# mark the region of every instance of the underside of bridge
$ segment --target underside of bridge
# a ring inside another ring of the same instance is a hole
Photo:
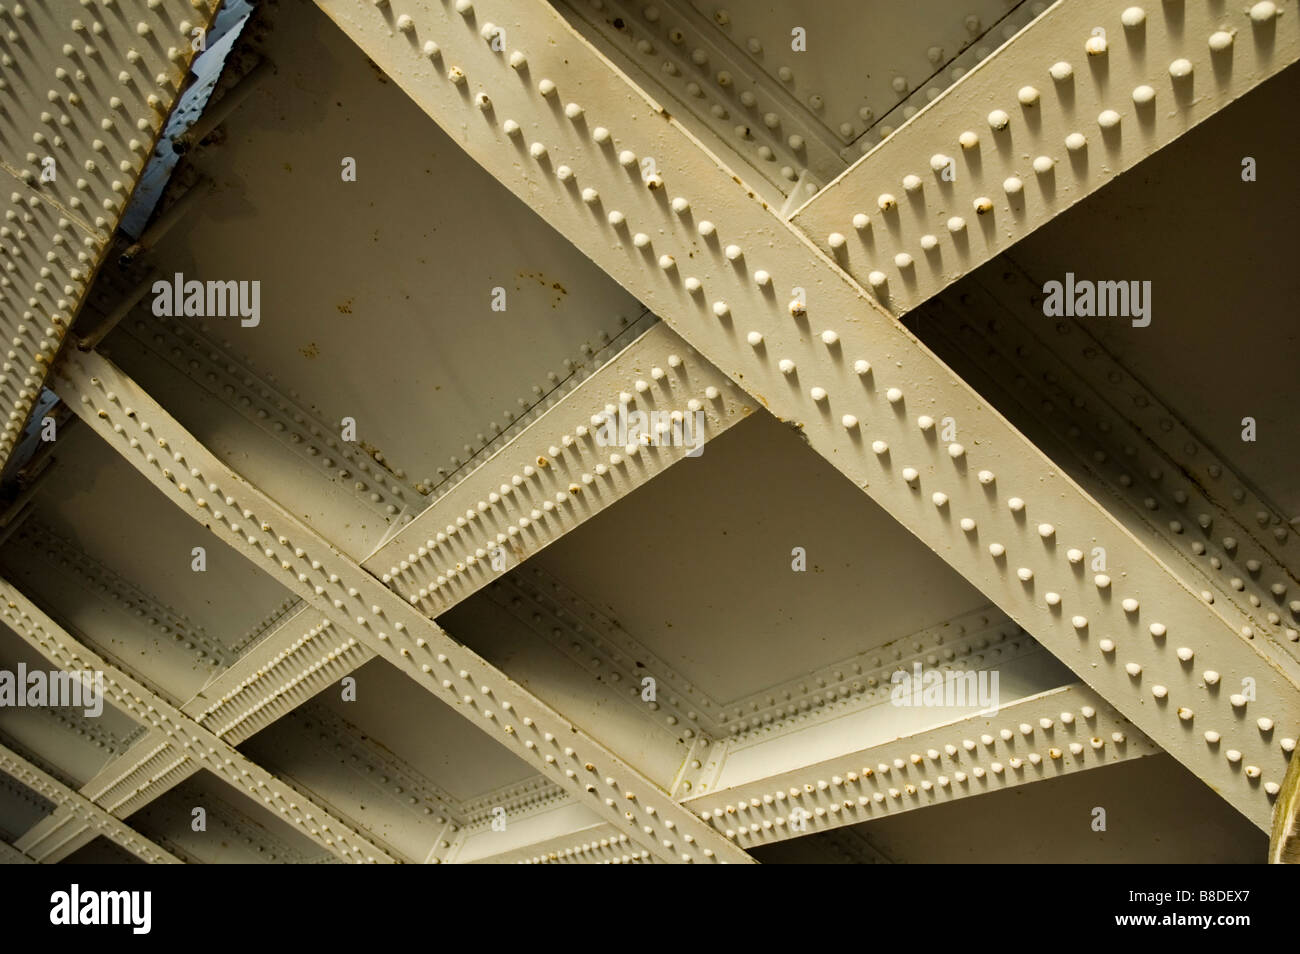
[[[1300,144],[1291,122],[1300,93],[1300,0],[823,0],[4,0],[0,5],[0,325],[8,342],[0,385],[0,860],[12,863],[637,863],[1264,862],[1296,859],[1300,707],[1300,430],[1295,383]]]

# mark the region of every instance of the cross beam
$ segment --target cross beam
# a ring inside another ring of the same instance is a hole
[[[1210,606],[1206,605],[1098,502],[1090,497],[896,322],[875,300],[794,228],[758,201],[681,126],[620,74],[543,2],[415,6],[406,1],[317,0],[321,8],[481,164],[779,417],[797,424],[810,444],[1128,717],[1260,827],[1267,828],[1288,752],[1274,737],[1300,724],[1300,688]],[[1121,584],[1087,570],[1084,553],[1103,546]],[[954,416],[963,440],[939,442],[932,421]],[[1255,680],[1258,702],[1235,690],[1242,678]],[[492,49],[502,30],[507,52]]]
[[[685,802],[729,837],[748,847],[933,805],[1157,753],[1161,750],[1085,685],[1074,684],[1019,700],[991,713],[979,713],[954,722],[720,789]]]
[[[181,863],[179,859],[126,825],[79,793],[60,782],[6,746],[0,745],[0,769],[58,805],[68,810],[87,826],[95,829],[138,858],[148,863]],[[20,850],[27,849],[26,838],[19,839],[16,847]]]
[[[123,711],[144,725],[163,732],[173,747],[235,788],[279,814],[313,840],[346,861],[390,862],[394,860],[388,853],[323,808],[260,767],[143,684],[88,649],[5,580],[0,580],[0,609],[4,622],[33,648],[63,670],[104,672],[106,696]],[[71,793],[92,805],[81,793]],[[96,812],[108,814],[95,805]]]
[[[466,648],[296,518],[219,461],[124,373],[98,354],[68,354],[55,373],[53,385],[75,412],[169,499],[357,639],[508,748],[666,861],[749,861],[747,855],[727,842],[610,750]],[[587,491],[577,484],[562,506],[571,507]]]
[[[1126,1],[1057,3],[809,201],[792,220],[894,314],[902,315],[998,254],[1300,58],[1300,24],[1271,3],[1227,9],[1204,2],[1152,4],[1150,14]]]

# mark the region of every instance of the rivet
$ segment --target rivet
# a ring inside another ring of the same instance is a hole
[[[1234,40],[1233,33],[1225,31],[1217,31],[1210,36],[1208,43],[1210,48],[1214,52],[1221,52],[1231,47]]]
[[[1257,23],[1263,23],[1272,20],[1277,14],[1277,9],[1275,4],[1269,0],[1261,0],[1251,7],[1249,13],[1252,20]]]

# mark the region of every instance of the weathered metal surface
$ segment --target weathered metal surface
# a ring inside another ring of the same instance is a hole
[[[1150,551],[893,321],[866,293],[734,181],[674,123],[619,77],[545,5],[412,9],[330,0],[321,6],[440,124],[457,132],[466,150],[510,188],[530,198],[560,230],[775,413],[800,424],[810,444],[990,597],[1084,679],[1261,827],[1266,827],[1288,755],[1271,728],[1300,724],[1300,690],[1170,572]],[[1113,567],[1122,567],[1120,600],[1086,568],[1084,553],[1103,546]],[[933,422],[948,416],[959,422],[959,440],[940,441]],[[1242,677],[1256,680],[1263,706],[1231,691]],[[480,34],[504,29],[510,52],[498,51]],[[658,175],[642,178],[642,157],[655,158]]]
[[[1217,360],[1216,325],[1181,271],[1217,268],[1212,249],[1252,247],[1249,220],[1287,198],[1272,172],[1294,164],[1281,134],[1263,130],[1294,89],[1295,11],[1278,5],[938,2],[923,13],[873,1],[722,6],[711,0],[446,0],[266,2],[243,32],[226,78],[220,130],[181,161],[167,222],[128,263],[97,277],[87,355],[69,354],[50,379],[82,423],[47,444],[29,427],[0,538],[15,630],[57,665],[106,664],[114,684],[106,722],[40,707],[0,712],[5,741],[69,788],[51,799],[0,778],[0,836],[37,862],[108,860],[99,810],[186,862],[381,860],[434,863],[625,863],[716,860],[892,862],[1025,858],[1069,827],[1062,859],[1248,860],[1289,839],[1288,767],[1300,718],[1300,617],[1284,452],[1290,411],[1262,382],[1286,373],[1271,355],[1244,388],[1195,388],[1178,369]],[[1144,271],[1183,320],[1134,331],[1042,319],[1038,284],[1060,267],[1103,274],[1144,257],[1151,230],[1105,239],[1129,205],[1195,233],[1195,208],[1230,209],[1212,248],[1169,233]],[[167,275],[261,281],[265,308],[253,326],[123,307],[124,297],[159,262]],[[1002,678],[996,716],[967,700],[899,707],[890,678],[914,666],[958,677],[992,671]],[[1284,253],[1269,246],[1240,257],[1238,306],[1264,315],[1290,295]],[[50,214],[90,276],[109,230],[51,204],[36,182],[6,226]],[[1239,196],[1216,178],[1187,203],[1187,186],[1217,169],[1236,178],[1237,151],[1257,155],[1269,184]],[[605,440],[605,415],[666,414],[654,439]],[[690,462],[671,428],[698,415],[708,445]],[[1235,452],[1240,414],[1257,414],[1267,441]],[[1108,791],[1135,781],[1185,822]],[[1124,817],[1121,840],[1087,823],[1096,804]],[[1237,330],[1280,343],[1290,332],[1268,317]],[[866,157],[789,221],[790,211],[861,153]],[[0,661],[11,668],[31,650],[7,637]],[[186,560],[196,542],[213,562],[201,575]],[[208,833],[190,827],[192,805],[210,810]],[[258,83],[228,87],[259,61]]]
[[[0,769],[57,804],[66,808],[81,821],[115,842],[142,860],[151,863],[180,863],[177,858],[134,831],[75,791],[69,788],[9,748],[0,744]],[[25,852],[30,847],[26,836],[14,846]]]
[[[319,843],[346,861],[366,862],[391,861],[387,853],[309,799],[264,770],[147,687],[86,648],[6,581],[0,581],[0,598],[7,602],[2,614],[6,624],[61,670],[103,672],[106,698],[143,724],[162,731],[177,749],[253,799],[262,802],[290,820]]]
[[[218,461],[124,374],[98,355],[69,355],[58,371],[55,385],[82,419],[189,515],[203,523],[358,639],[483,730],[569,790],[586,799],[658,855],[672,861],[746,861],[747,856],[716,836],[608,749],[478,658],[280,507]]]
[[[0,145],[0,178],[9,187],[0,237],[4,274],[0,276],[0,329],[9,346],[0,376],[0,411],[6,417],[0,435],[0,465],[7,459],[38,396],[50,364],[73,321],[185,77],[196,33],[206,30],[218,4],[205,2],[124,0],[111,6],[51,0],[39,3],[6,5],[0,13],[5,34],[0,82]]]
[[[1106,2],[1059,2],[809,202],[792,220],[894,314],[903,314],[1232,102],[1300,57],[1300,21],[1270,2],[1228,8],[1204,2],[1154,4],[1150,9],[1110,0]]]

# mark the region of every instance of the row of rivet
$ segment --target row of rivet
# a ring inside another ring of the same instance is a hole
[[[145,689],[99,659],[87,659],[60,640],[61,630],[31,614],[19,604],[20,595],[0,586],[0,595],[8,599],[3,614],[11,622],[11,627],[64,669],[89,669],[105,672],[106,695],[127,714],[144,724],[162,730],[182,752],[262,802],[344,859],[351,861],[377,861],[378,850],[368,843],[364,847],[351,844],[348,832],[335,830],[343,827],[325,812],[319,821],[309,808],[301,808],[280,782],[254,765],[214,735],[206,741],[201,736],[208,731],[156,696],[150,697]]]
[[[88,6],[80,18],[64,22],[56,11],[20,4],[0,5],[0,27],[6,42],[0,55],[0,94],[11,101],[0,113],[0,137],[12,145],[30,139],[25,168],[16,173],[28,194],[13,193],[0,240],[28,241],[43,259],[38,274],[19,275],[15,259],[26,257],[16,244],[5,247],[4,275],[0,276],[0,298],[23,316],[16,326],[5,320],[3,330],[13,344],[0,377],[0,392],[13,400],[0,442],[0,460],[12,450],[38,393],[46,369],[64,335],[111,231],[149,154],[191,55],[189,35],[195,24],[152,2],[149,14],[135,3],[123,3],[111,18]],[[52,56],[58,88],[48,89],[41,105],[35,91],[11,80],[50,74]],[[51,184],[36,176],[46,159],[62,157],[62,175]],[[32,213],[48,198],[59,225],[36,226]],[[204,3],[185,5],[187,14],[205,27],[212,12]],[[184,39],[163,58],[159,37],[174,36]],[[143,39],[143,53],[131,46],[129,23],[139,15],[134,35]],[[30,342],[34,323],[45,324],[45,339]],[[27,372],[20,385],[12,375],[20,367]],[[75,251],[78,262],[70,265],[64,258]],[[114,90],[101,103],[99,89]],[[143,95],[140,84],[158,91]],[[67,282],[58,280],[54,270],[61,270]]]
[[[1216,455],[1213,448],[1202,444],[1177,416],[1090,336],[1076,326],[1061,324],[1053,327],[1057,341],[1072,334],[1070,349],[1078,356],[1069,362],[1072,371],[1085,386],[1098,393],[1118,393],[1127,397],[1124,425],[1133,427],[1157,448],[1167,461],[1178,461],[1190,471],[1198,470],[1214,482],[1185,489],[1187,497],[1200,496],[1209,505],[1234,515],[1238,526],[1259,528],[1250,535],[1262,549],[1269,551],[1278,566],[1289,567],[1292,557],[1287,546],[1300,537],[1291,531],[1300,525],[1300,517],[1287,520],[1271,503],[1260,498],[1226,461]],[[1041,300],[1036,288],[1027,299],[1036,323],[1041,313]],[[1231,490],[1214,492],[1214,486],[1222,482],[1230,486]],[[1012,297],[1012,305],[1023,305],[1018,297]],[[1009,272],[1011,280],[1018,281],[1018,276]]]
[[[745,75],[742,65],[721,53],[721,65],[713,63],[705,41],[685,21],[680,25],[662,26],[661,42],[667,42],[662,61],[663,81],[683,92],[681,99],[701,120],[748,158],[751,153],[759,159],[751,165],[781,191],[787,195],[809,166],[808,135],[816,133],[806,127],[802,117],[786,109],[784,104],[770,95],[758,78]],[[651,39],[636,37],[626,20],[621,28],[600,14],[587,21],[611,40],[623,36],[634,53],[658,63],[661,54]],[[652,6],[641,11],[650,32],[660,28],[660,16],[647,17],[644,11],[658,9]],[[818,169],[823,176],[836,173],[844,167],[840,162]],[[738,118],[731,113],[736,107],[744,111]],[[609,0],[612,5],[623,7],[619,0]]]
[[[567,165],[553,166],[547,147],[535,141],[528,151],[541,167],[565,183],[571,195],[578,192],[573,170]],[[599,125],[589,133],[595,145],[630,171],[638,166],[637,154],[627,149],[614,153],[610,131]],[[696,227],[699,235],[716,248],[723,247],[714,223],[701,219]],[[554,82],[543,77],[534,90],[546,100],[559,101],[559,90]],[[691,276],[682,283],[687,292],[703,306],[707,300],[701,281]],[[966,450],[963,444],[952,442],[944,449],[961,471],[966,468]],[[623,213],[613,210],[606,218],[621,235],[633,232]],[[709,308],[715,317],[725,323],[731,321],[731,311],[725,299],[717,299]],[[523,128],[511,119],[501,125],[509,139],[522,143]],[[1005,565],[1006,548],[996,541],[988,546],[988,554],[1000,567]],[[897,411],[903,407],[904,393],[899,387],[888,388],[884,395]],[[918,491],[919,471],[908,465],[899,474],[908,486]],[[870,448],[888,469],[889,449],[886,441],[875,440]],[[1087,637],[1088,621],[1082,614],[1069,618],[1076,634],[1082,639]],[[808,393],[816,405],[824,409],[830,397],[823,387],[813,387]],[[676,276],[676,259],[665,251],[658,260],[663,272]],[[870,362],[858,358],[852,367],[860,379],[867,379],[873,374]],[[737,244],[725,245],[726,256],[733,264],[744,260],[744,249]],[[939,515],[945,515],[949,497],[936,490],[930,497]],[[672,201],[671,208],[681,217],[691,213],[690,201],[681,196]],[[1014,496],[1006,501],[1015,519],[1023,520],[1024,502]],[[839,347],[838,336],[832,329],[821,334],[821,343],[833,351]],[[859,425],[856,415],[845,413],[840,420],[845,429],[856,436]],[[791,302],[790,313],[798,322],[807,318],[806,309],[799,300]],[[1032,586],[1033,570],[1022,565],[1015,572],[1027,589]],[[1046,595],[1047,606],[1060,617],[1062,597],[1053,592]],[[976,533],[978,524],[972,518],[963,517],[958,524],[966,536]],[[602,202],[596,190],[588,188],[582,191],[582,199],[591,206]],[[997,480],[991,471],[980,471],[980,483],[991,489]],[[633,234],[633,245],[645,251],[650,243],[644,233]],[[759,287],[767,287],[772,277],[763,270],[752,276]],[[751,346],[762,352],[763,335],[755,331],[748,335]],[[643,184],[652,190],[665,187],[661,177]],[[1083,552],[1071,548],[1071,563],[1082,562]],[[897,202],[890,196],[881,198],[882,207],[892,207]],[[523,53],[511,54],[514,62],[527,63]],[[463,69],[451,81],[466,83]],[[795,370],[793,362],[781,369],[790,375]],[[1153,624],[1153,638],[1157,626],[1163,631],[1163,624]],[[996,126],[1001,116],[990,119]],[[1137,661],[1129,664],[1141,668]]]
[[[564,769],[552,749],[560,748],[554,732],[542,732],[532,717],[522,719],[530,735],[543,735],[546,749],[496,716],[494,689],[470,678],[468,670],[457,667],[446,651],[438,654],[425,637],[411,637],[408,627],[431,634],[445,650],[473,656],[378,582],[314,536],[304,525],[293,530],[349,578],[347,582],[249,509],[243,508],[179,451],[169,451],[171,440],[155,436],[155,426],[143,420],[98,376],[87,373],[86,364],[92,363],[134,391],[136,387],[100,357],[71,355],[61,371],[61,380],[78,399],[83,418],[115,443],[125,442],[124,455],[195,517],[201,517],[214,532],[233,538],[237,546],[267,560],[273,575],[318,604],[363,641],[375,640],[375,646],[417,681],[467,715],[474,711],[503,734],[497,740],[515,746],[522,742],[527,757],[593,798],[599,797],[595,783],[581,783],[576,769]],[[681,843],[657,831],[655,815],[663,813],[663,826],[673,833],[678,808],[658,791],[648,786],[642,794],[626,790],[624,803],[607,797],[602,802],[622,824],[635,825],[672,858],[688,861],[717,858],[713,848],[698,848],[694,834],[680,832]],[[197,446],[191,453],[213,474],[224,473],[229,481],[243,482]],[[91,397],[92,390],[101,392],[107,405],[117,408],[126,424],[116,423]],[[571,745],[564,748],[565,756],[591,773],[599,772],[594,762],[582,758]],[[159,448],[167,464],[127,431],[127,424]],[[240,490],[269,511],[275,506],[245,483]],[[434,672],[434,660],[451,674],[458,673],[463,686]],[[189,486],[186,475],[213,496],[212,503]],[[268,536],[263,541],[243,528],[241,518]],[[497,672],[475,658],[471,665],[505,681]],[[156,407],[151,411],[169,431],[174,424]],[[180,477],[169,468],[172,461],[184,468]],[[515,704],[503,699],[501,708],[511,713]],[[540,717],[559,726],[557,718],[548,713]],[[526,704],[543,708],[534,698],[523,697]],[[217,507],[233,507],[233,518]],[[609,787],[622,790],[616,781],[607,778]],[[616,757],[602,752],[602,760],[616,761]],[[522,692],[511,685],[507,691],[522,696]],[[331,600],[327,584],[339,594]],[[288,513],[279,518],[292,523]],[[366,599],[358,587],[366,587]]]
[[[919,256],[937,270],[943,257],[938,236],[929,232],[919,237],[921,256],[899,249],[892,257],[893,266],[904,285],[912,285]],[[1017,98],[1022,111],[1030,118],[1025,125],[1030,137],[1035,138],[1044,102],[1037,87],[1026,85],[1017,90]],[[870,215],[860,211],[852,216],[852,229],[862,245],[874,250],[877,236],[892,242],[896,229],[875,230]],[[868,264],[853,268],[853,273],[865,275],[869,287],[883,305],[890,306],[889,274]],[[1234,33],[1219,29],[1206,40],[1213,63],[1230,67]],[[1051,65],[1047,72],[1064,96],[1073,96],[1073,84],[1078,74],[1071,63],[1062,59]],[[1013,212],[1024,204],[1025,181],[1017,174],[1009,174],[1001,184],[1006,202]],[[1135,44],[1143,43],[1145,14],[1139,7],[1128,7],[1122,15],[1125,31]],[[981,161],[981,140],[978,133],[969,128],[956,138],[961,152],[976,168]],[[1188,58],[1177,58],[1168,65],[1169,80],[1176,92],[1192,79],[1194,66]],[[1033,171],[1043,181],[1045,189],[1053,190],[1057,158],[1041,153],[1032,160]],[[1103,139],[1119,134],[1122,117],[1119,111],[1109,108],[1101,110],[1095,119]],[[986,117],[995,142],[1005,142],[1012,120],[1008,112],[995,108]],[[968,221],[955,213],[945,224],[954,244],[953,253],[961,259]],[[1141,116],[1148,113],[1157,94],[1153,87],[1144,83],[1132,89],[1132,104]],[[903,191],[912,204],[925,205],[923,177],[909,173],[902,178]],[[1093,34],[1083,41],[1085,56],[1090,59],[1109,57],[1110,47],[1105,37]],[[875,208],[892,223],[901,214],[899,201],[891,192],[878,195]],[[956,160],[937,152],[929,158],[929,166],[940,186]],[[1266,24],[1277,14],[1272,0],[1263,0],[1250,9],[1250,17],[1258,27]],[[831,232],[824,244],[843,263],[849,254],[845,233]],[[1088,147],[1088,136],[1076,130],[1065,137],[1064,146],[1069,155],[1081,155]],[[970,205],[978,218],[995,213],[996,203],[988,194],[973,196]],[[979,177],[970,171],[960,181],[978,181]],[[1257,41],[1264,42],[1266,33],[1256,30]],[[999,157],[1009,153],[999,146]]]
[[[973,23],[968,16],[966,23],[968,30],[973,32],[974,41],[946,63],[942,63],[942,49],[931,46],[927,56],[933,66],[942,68],[933,73],[922,86],[912,88],[903,77],[895,77],[893,89],[905,98],[878,119],[868,109],[862,117],[872,135],[861,137],[858,150],[864,154],[875,148],[879,141],[887,138],[904,122],[910,119],[926,105],[994,52],[994,43],[1010,41],[1035,18],[1047,9],[1048,3],[1036,0],[1012,11],[997,26],[997,37],[991,37],[992,31],[980,33],[984,26],[976,18]]]
[[[642,677],[652,675],[656,681],[656,699],[643,705],[672,730],[688,740],[707,730],[697,712],[681,703],[680,694],[692,694],[683,677],[620,629],[612,621],[590,608],[580,619],[578,613],[559,605],[521,579],[514,577],[499,582],[488,594],[495,602],[603,682],[616,685],[626,683],[626,693],[641,707]],[[576,596],[569,595],[569,602],[577,603]]]
[[[738,718],[741,730],[758,729],[806,719],[820,707],[887,690],[893,673],[900,669],[909,671],[915,661],[933,669],[948,664],[972,664],[971,655],[1003,646],[1015,654],[1035,648],[1035,642],[993,607],[987,607],[897,639],[729,703],[730,715],[723,713],[722,722]]]
[[[1186,548],[1219,575],[1221,590],[1239,610],[1243,624],[1239,630],[1245,639],[1261,635],[1283,647],[1288,654],[1296,657],[1300,632],[1272,610],[1266,614],[1267,625],[1282,627],[1279,634],[1268,629],[1254,616],[1266,599],[1280,604],[1286,593],[1289,574],[1270,559],[1269,566],[1276,578],[1269,588],[1254,584],[1266,567],[1257,557],[1269,554],[1247,554],[1240,541],[1253,539],[1226,514],[1218,513],[1227,525],[1226,535],[1217,541],[1211,533],[1217,508],[1211,507],[1194,482],[1178,480],[1186,462],[1150,460],[1144,463],[1139,454],[1145,443],[1134,432],[1127,435],[1129,443],[1123,443],[1120,433],[1131,427],[1102,400],[1093,410],[1080,394],[1067,392],[1056,371],[1042,375],[1047,386],[1055,388],[1064,403],[1047,400],[1027,404],[1074,447],[1083,463],[1106,481],[1140,515],[1153,514],[1165,507],[1183,511],[1197,498],[1211,509],[1197,513],[1193,523],[1201,528],[1203,539],[1190,540]],[[1004,359],[1018,364],[1032,353],[1014,331],[1000,324],[994,335],[978,339],[1001,353]],[[1187,526],[1179,519],[1164,521],[1150,517],[1154,531],[1178,550]],[[1093,448],[1081,447],[1084,437],[1079,421],[1091,423]],[[1215,603],[1213,592],[1200,590],[1203,601]],[[1102,468],[1112,463],[1119,471],[1111,478]],[[1300,601],[1292,600],[1289,608],[1294,617],[1300,610]],[[1027,388],[1030,378],[1023,375],[1019,379]],[[1244,593],[1244,605],[1235,594]],[[1165,481],[1166,467],[1172,477]],[[1215,576],[1204,570],[1211,581]]]
[[[148,863],[176,862],[174,858],[100,808],[8,750],[3,748],[0,752],[0,770],[13,777],[57,805],[67,809],[85,826],[109,838],[135,856]]]
[[[521,466],[495,489],[489,489],[480,500],[382,575],[382,580],[407,597],[409,602],[431,612],[442,611],[456,599],[454,595],[472,569],[480,578],[467,584],[473,589],[496,576],[490,566],[489,549],[503,545],[535,551],[538,543],[529,541],[529,531],[542,541],[559,535],[563,527],[550,528],[548,518],[563,522],[566,506],[574,506],[574,498],[588,488],[598,495],[602,492],[598,479],[609,484],[621,479],[635,486],[645,479],[644,474],[660,463],[654,448],[635,443],[607,454],[595,441],[602,422],[593,416],[590,426],[581,423],[554,443],[538,448],[534,460]],[[672,394],[675,377],[686,383],[693,372],[679,355],[671,352],[666,358],[667,372],[657,364],[650,369],[649,381],[637,378],[630,391],[619,392],[619,405],[605,405],[607,415],[636,406],[639,399],[654,406],[657,399],[650,381],[657,383],[664,394]],[[692,413],[709,408],[719,422],[725,422],[732,389],[723,390],[711,384],[703,388],[703,401],[692,397],[685,401],[686,411]],[[511,509],[521,514],[517,519],[506,518]],[[682,411],[676,408],[674,421],[682,419]],[[454,492],[469,500],[464,488]],[[445,561],[445,568],[437,566],[436,560]],[[718,382],[725,385],[722,375],[716,375]]]
[[[633,326],[648,327],[658,320],[647,311],[631,323],[621,315],[618,322],[620,329],[613,338],[607,331],[599,331],[596,345],[585,341],[579,348],[579,357],[562,359],[562,372],[546,371],[546,385],[533,385],[529,396],[516,399],[519,412],[507,411],[502,414],[505,425],[493,420],[484,431],[478,431],[474,436],[478,446],[466,444],[462,447],[464,458],[454,454],[450,457],[449,466],[435,468],[436,477],[426,477],[414,486],[423,494],[439,497],[438,491],[455,475],[470,468],[475,460],[486,460],[497,450],[561,400],[591,374],[586,367],[598,368],[610,357],[617,353],[626,331]]]
[[[188,378],[216,394],[249,421],[291,447],[299,455],[353,492],[354,499],[390,520],[417,496],[413,487],[404,486],[402,471],[390,471],[387,466],[338,436],[330,428],[269,384],[262,382],[248,359],[235,357],[228,348],[219,349],[196,331],[181,328],[173,322],[147,322],[140,320],[133,323],[132,336],[151,353],[160,356]]]
[[[48,564],[62,571],[96,596],[110,600],[195,656],[203,666],[215,667],[227,664],[236,654],[179,613],[175,608],[165,604],[79,549],[40,520],[28,520],[15,534],[14,541],[26,548],[29,553],[45,559]]]
[[[1139,734],[1133,741],[1120,729],[1097,731],[1099,713],[1093,705],[1082,705],[1077,718],[1073,711],[1061,711],[1056,719],[1046,716],[971,738],[955,739],[870,765],[734,801],[702,812],[727,838],[765,838],[784,833],[795,810],[806,811],[808,824],[815,828],[827,822],[846,824],[863,820],[877,810],[886,812],[933,803],[942,796],[958,797],[986,790],[990,783],[1006,785],[1048,777],[1047,766],[1056,766],[1056,774],[1085,768],[1090,750],[1099,763],[1155,751],[1151,742]],[[1079,737],[1078,717],[1097,734]],[[736,794],[724,793],[709,799],[736,798]],[[1058,732],[1071,737],[1070,741],[1055,738]],[[999,757],[999,745],[1007,751]]]

